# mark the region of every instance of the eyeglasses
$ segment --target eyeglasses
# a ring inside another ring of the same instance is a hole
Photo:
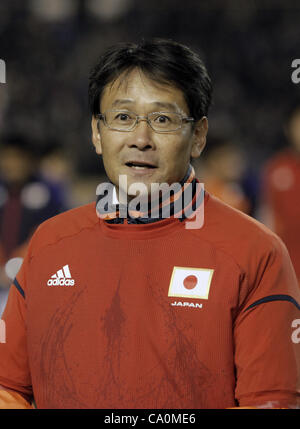
[[[143,120],[147,122],[150,127],[157,133],[167,133],[175,131],[181,128],[184,122],[193,122],[195,118],[187,117],[183,117],[180,113],[168,112],[152,112],[145,116],[140,116],[132,112],[125,110],[109,110],[104,113],[97,114],[96,118],[103,121],[106,126],[112,130],[129,132],[134,130],[138,123]],[[99,128],[99,121],[98,126]]]

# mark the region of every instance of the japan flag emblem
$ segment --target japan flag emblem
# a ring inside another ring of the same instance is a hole
[[[169,287],[168,296],[173,297],[181,297],[201,299],[208,299],[209,292],[214,270],[212,269],[197,268],[181,267],[174,267],[171,278]]]

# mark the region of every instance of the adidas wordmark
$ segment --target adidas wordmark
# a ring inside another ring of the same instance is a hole
[[[68,265],[64,265],[62,269],[58,270],[57,273],[51,276],[47,283],[48,286],[74,286],[75,282],[75,280],[71,278],[71,274]]]

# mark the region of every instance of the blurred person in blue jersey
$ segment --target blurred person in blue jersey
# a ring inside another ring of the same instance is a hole
[[[17,271],[20,267],[20,259],[24,256],[28,242],[37,226],[45,220],[63,211],[67,208],[65,204],[63,195],[57,191],[57,187],[39,173],[39,149],[31,139],[25,136],[16,134],[3,136],[0,145],[0,290],[0,313],[6,297],[11,280],[11,276],[15,276]]]

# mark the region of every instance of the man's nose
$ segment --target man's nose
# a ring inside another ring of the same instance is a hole
[[[149,149],[154,147],[154,143],[152,137],[153,132],[146,119],[142,118],[144,119],[139,119],[139,120],[135,128],[132,132],[130,132],[131,135],[128,141],[128,146],[131,147],[135,147],[141,150]]]

